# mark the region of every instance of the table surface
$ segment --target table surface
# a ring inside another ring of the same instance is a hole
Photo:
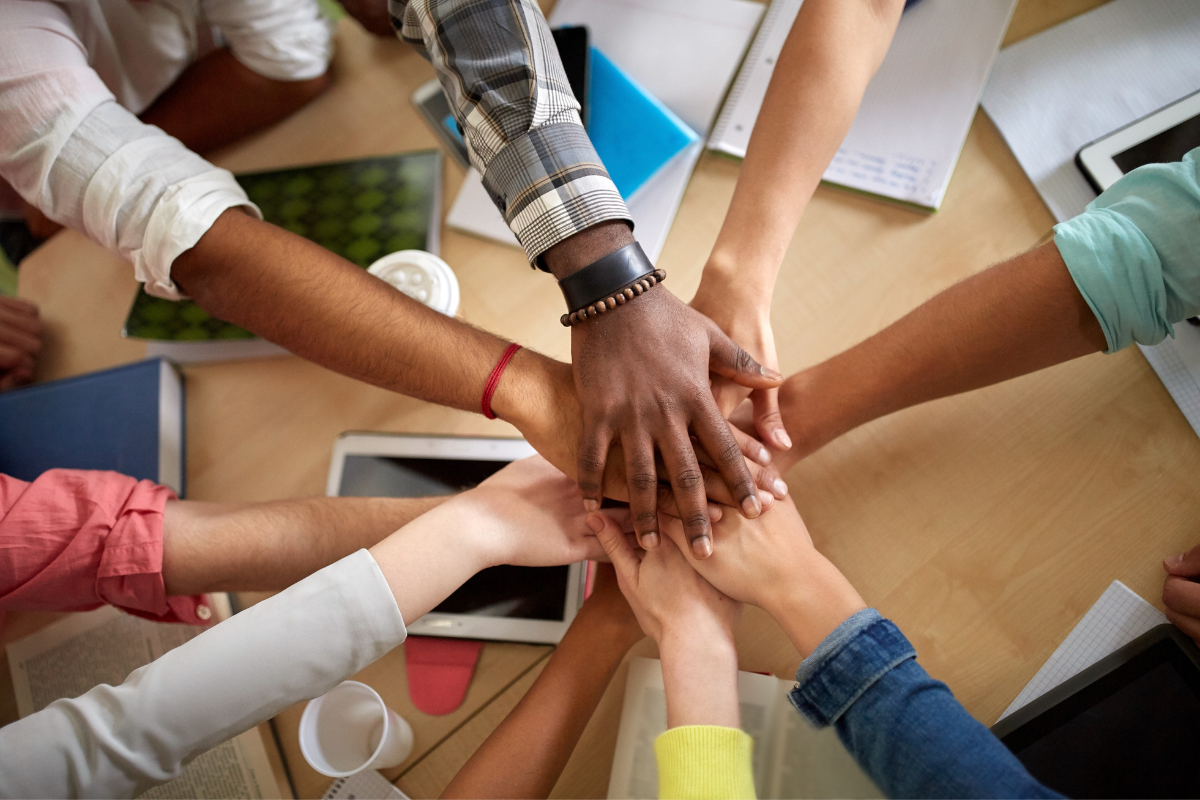
[[[798,464],[786,477],[815,541],[870,602],[899,624],[916,646],[926,670],[949,685],[976,718],[992,723],[1112,580],[1119,579],[1160,608],[1161,558],[1196,544],[1200,502],[1192,477],[1200,470],[1200,442],[1136,347],[1112,356],[1094,355],[1001,385],[909,409],[858,429]],[[989,119],[978,112],[940,212],[931,216],[830,187],[819,187],[789,249],[776,289],[773,321],[783,371],[789,373],[827,358],[873,333],[960,279],[1032,246],[1048,233],[1054,220]],[[188,495],[194,499],[259,501],[322,494],[334,438],[347,430],[511,436],[511,426],[374,389],[292,357],[187,367]],[[409,103],[411,92],[434,74],[428,64],[399,42],[371,39],[351,22],[340,23],[332,89],[283,123],[215,156],[216,163],[238,172],[433,147],[437,142]],[[20,268],[20,294],[40,304],[48,335],[38,380],[60,378],[140,359],[145,346],[118,336],[136,287],[130,267],[74,232],[63,232],[30,256]],[[545,664],[550,646],[486,644],[465,702],[451,715],[430,718],[408,700],[402,647],[355,676],[373,686],[415,728],[416,748],[406,764],[385,774],[412,797],[435,796],[526,690]],[[550,278],[530,271],[520,251],[444,229],[442,251],[462,284],[461,318],[559,358],[569,355],[569,334],[556,323],[562,301]],[[680,297],[691,297],[732,194],[739,167],[735,161],[705,154],[696,169],[660,259]],[[626,675],[621,667],[553,793],[563,797],[605,797]],[[764,614],[750,608],[737,631],[741,668],[789,676],[800,661],[777,626]],[[1012,43],[1100,4],[1097,0],[1020,0],[1005,42]],[[297,750],[296,729],[302,704],[276,718],[299,797],[319,797],[331,782],[309,768]],[[54,615],[11,615],[0,639],[9,640],[44,625]],[[0,723],[16,717],[7,669],[0,668]],[[448,209],[464,173],[446,158],[443,201]],[[653,643],[645,640],[631,654],[654,655]]]

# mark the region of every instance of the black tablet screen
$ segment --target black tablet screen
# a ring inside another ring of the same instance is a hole
[[[1200,146],[1200,114],[1178,124],[1124,151],[1113,156],[1113,160],[1125,175],[1140,166],[1151,163],[1164,163],[1180,161],[1190,151]]]
[[[1125,664],[1013,732],[1002,740],[1040,782],[1070,797],[1118,798],[1157,798],[1200,797],[1200,672],[1174,642],[1166,638],[1139,654]]]
[[[470,579],[433,611],[446,613],[559,621],[564,619],[569,566],[540,568],[499,566],[484,570]],[[383,497],[421,497],[449,495],[473,487],[506,465],[506,462],[352,455],[346,456],[338,496]]]

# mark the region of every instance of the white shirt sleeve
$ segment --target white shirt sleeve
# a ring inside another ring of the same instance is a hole
[[[83,232],[133,264],[136,276],[151,294],[173,300],[181,296],[169,273],[176,257],[193,246],[225,209],[241,206],[261,216],[229,172],[217,168],[156,127],[145,125],[118,103],[88,63],[87,54],[63,9],[46,0],[0,0],[0,138],[0,173],[22,197],[54,221]]]
[[[0,797],[132,797],[177,777],[188,762],[220,743],[262,723],[293,703],[319,696],[400,644],[407,637],[404,622],[380,567],[366,550],[360,550],[276,595],[228,619],[130,675],[119,687],[100,685],[78,698],[58,700],[40,711],[0,729]]]
[[[236,59],[247,67],[265,77],[283,81],[299,81],[317,77],[325,73],[332,55],[332,24],[321,13],[315,0],[203,0],[204,17],[218,28]]]

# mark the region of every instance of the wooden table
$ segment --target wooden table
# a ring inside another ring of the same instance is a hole
[[[933,676],[946,681],[976,718],[991,724],[1111,581],[1118,578],[1160,608],[1161,558],[1200,541],[1200,498],[1192,478],[1200,472],[1200,442],[1138,350],[1112,356],[1095,355],[991,388],[913,408],[862,427],[802,462],[786,477],[816,542],[875,606],[902,626]],[[987,116],[978,113],[940,213],[925,215],[832,188],[819,188],[787,254],[775,296],[775,333],[785,374],[827,358],[878,330],[958,280],[1034,245],[1054,221]],[[418,402],[346,379],[295,358],[188,367],[189,496],[205,500],[262,500],[321,494],[335,436],[345,430],[514,435],[506,424]],[[371,39],[350,22],[342,22],[332,90],[273,130],[218,155],[216,163],[234,170],[263,169],[436,146],[408,100],[413,89],[434,74],[426,63],[398,42]],[[129,266],[69,231],[32,254],[21,267],[21,294],[41,304],[49,335],[39,377],[49,380],[139,359],[144,348],[117,335],[136,287]],[[437,719],[417,712],[408,701],[401,648],[361,673],[416,729],[415,755],[388,776],[413,797],[434,796],[527,689],[545,663],[549,647],[488,644],[462,709]],[[530,272],[521,252],[445,229],[442,254],[460,277],[462,318],[560,358],[568,356],[569,335],[555,322],[562,303],[550,278]],[[710,154],[701,158],[661,257],[672,291],[690,298],[732,195],[739,164]],[[554,792],[557,797],[603,797],[606,791],[624,683],[624,667],[610,687]],[[751,608],[737,634],[742,668],[788,676],[800,660],[772,620]],[[1100,4],[1097,0],[1021,0],[1005,43],[1011,43]],[[285,752],[301,797],[318,797],[330,783],[306,766],[296,747],[297,705],[278,717]],[[0,723],[14,717],[6,669],[0,678]],[[447,208],[464,174],[448,160],[444,175]],[[45,618],[12,619],[10,630],[36,628]],[[632,653],[653,656],[653,644],[644,640]]]

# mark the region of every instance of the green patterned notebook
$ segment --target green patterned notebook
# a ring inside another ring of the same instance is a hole
[[[261,210],[265,220],[305,237],[365,269],[379,257],[398,250],[421,249],[437,254],[440,204],[440,152],[436,149],[385,156],[235,176],[250,198]],[[214,318],[192,300],[171,301],[153,297],[141,290],[136,297],[124,327],[123,336],[149,340],[148,355],[164,355],[184,362],[261,355],[283,352],[244,329]]]

